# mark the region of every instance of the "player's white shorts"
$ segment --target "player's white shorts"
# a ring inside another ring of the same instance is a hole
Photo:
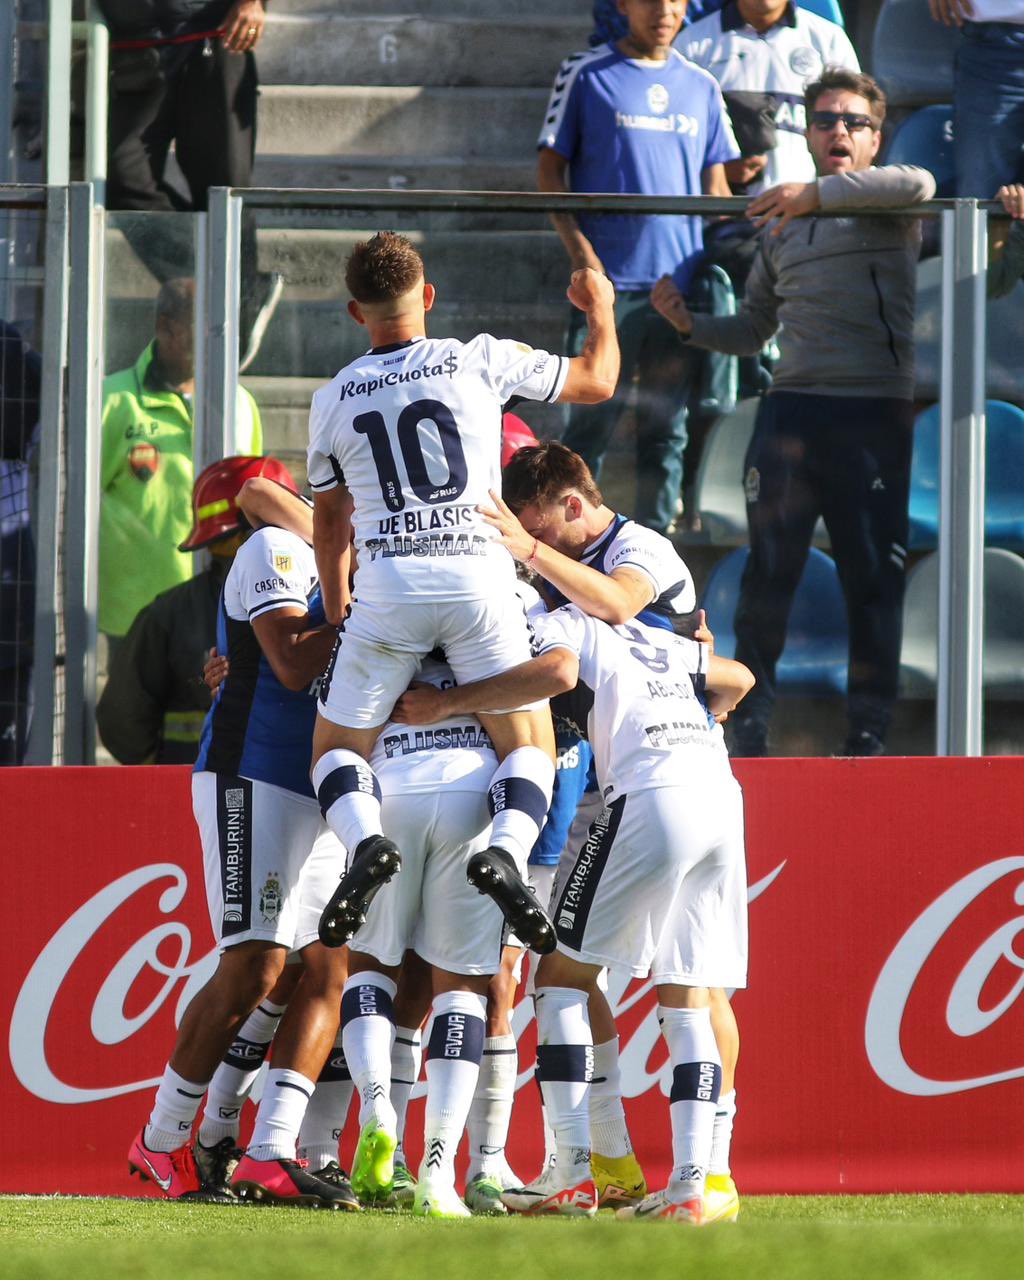
[[[491,597],[443,603],[398,602],[393,608],[353,601],[351,611],[343,624],[320,691],[319,714],[334,723],[348,728],[371,728],[387,722],[395,703],[417,673],[422,660],[437,646],[442,648],[459,685],[496,675],[531,659],[531,650],[523,603],[511,588]],[[544,706],[544,702],[530,704],[530,708]]]
[[[491,975],[499,970],[505,929],[502,914],[490,898],[480,894],[466,879],[466,867],[471,856],[489,845],[490,823],[486,792],[446,790],[433,794],[384,795],[381,824],[402,852],[402,870],[379,891],[368,909],[366,922],[351,940],[352,950],[368,953],[385,965],[399,965],[406,950],[412,949],[430,964],[458,975]]]
[[[202,844],[208,905],[213,929],[221,950],[251,940],[272,942],[297,950],[317,940],[319,919],[346,865],[343,847],[325,824],[316,801],[267,783],[209,772],[197,772],[192,779],[193,809]]]
[[[739,988],[746,986],[747,950],[747,911],[742,799],[738,784],[727,782],[716,796],[698,795],[684,787],[653,788],[622,796],[597,817],[582,848],[573,854],[567,846],[560,863],[553,912],[561,951],[585,963],[629,971],[635,978],[649,975],[658,983]]]

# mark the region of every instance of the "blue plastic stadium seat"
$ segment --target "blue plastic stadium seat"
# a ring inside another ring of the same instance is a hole
[[[891,106],[919,106],[952,101],[954,56],[958,37],[957,30],[931,19],[928,0],[885,0],[875,24],[871,62],[872,72],[885,90]]]
[[[920,109],[902,121],[896,130],[886,151],[884,163],[916,165],[926,169],[935,176],[938,198],[954,197],[956,180],[955,169],[952,107],[948,105],[935,105]]]
[[[845,694],[847,685],[848,637],[846,607],[834,562],[820,550],[812,548],[794,600],[787,631],[786,645],[777,668],[777,684],[794,692],[806,693]],[[745,547],[732,551],[714,567],[702,595],[701,605],[706,611],[709,625],[715,636],[715,652],[724,657],[734,657],[736,643],[733,623],[741,578],[750,551]]]
[[[1002,547],[1024,549],[1024,411],[1014,405],[996,400],[986,402],[986,478],[985,539],[987,543]],[[929,549],[937,545],[939,512],[940,424],[939,405],[932,405],[918,415],[915,425],[910,494],[910,548]]]
[[[1006,549],[986,548],[983,559],[984,593],[983,686],[986,696],[1007,700],[1024,698],[1024,560]],[[908,576],[904,605],[904,622],[900,676],[901,694],[910,697],[931,697],[935,690],[937,675],[938,598],[939,592],[938,553],[924,557]]]
[[[845,28],[845,19],[841,8],[837,0],[800,0],[800,6],[808,11],[834,22],[841,27]]]

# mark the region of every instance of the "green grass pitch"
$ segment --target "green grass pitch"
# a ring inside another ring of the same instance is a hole
[[[602,1217],[597,1221],[480,1220],[434,1223],[396,1214],[345,1215],[295,1209],[180,1205],[150,1200],[0,1197],[0,1271],[11,1280],[120,1280],[206,1280],[322,1280],[547,1280],[660,1280],[781,1280],[996,1280],[1024,1278],[1024,1196],[919,1196],[861,1197],[744,1197],[739,1224],[697,1231],[672,1224],[632,1224]]]

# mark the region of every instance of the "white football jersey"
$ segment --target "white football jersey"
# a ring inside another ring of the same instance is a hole
[[[640,615],[641,621],[647,621],[646,615],[651,613],[670,619],[693,612],[697,604],[693,576],[669,539],[661,534],[621,515],[616,515],[610,528],[583,552],[581,562],[607,575],[619,568],[628,567],[639,571],[649,578],[655,591],[655,598]]]
[[[240,547],[233,561],[224,584],[224,607],[228,617],[238,621],[251,621],[266,612],[290,605],[306,610],[318,586],[318,578],[313,549],[299,537],[281,528],[268,526],[255,531]]]
[[[746,23],[733,3],[684,28],[674,45],[688,59],[712,73],[725,94],[770,94],[775,101],[774,118],[779,137],[775,148],[768,154],[766,169],[749,191],[750,195],[783,182],[808,182],[816,179],[814,165],[804,137],[806,122],[804,88],[818,77],[826,65],[836,65],[859,71],[858,57],[844,30],[839,25],[800,6],[791,6],[780,21],[762,34]]]
[[[499,762],[488,735],[474,716],[461,716],[446,719],[430,726],[413,726],[390,722],[383,727],[369,761],[385,795],[418,794],[435,794],[442,788],[487,792]],[[454,685],[453,673],[446,664],[427,657],[422,665],[416,679],[444,688]]]
[[[559,712],[564,710],[593,746],[598,782],[606,803],[633,792],[661,786],[711,786],[732,777],[725,748],[698,695],[706,675],[707,647],[662,628],[646,626],[638,620],[614,627],[588,616],[571,603],[549,614],[532,611],[530,617],[537,655],[559,648],[570,649],[580,660],[579,684],[575,692],[558,699]]]
[[[373,350],[351,363],[314,394],[311,407],[308,476],[314,493],[345,484],[353,496],[357,568],[353,595],[368,603],[444,598],[449,601],[485,596],[512,583],[513,561],[475,509],[478,504],[490,505],[489,490],[500,491],[501,406],[512,396],[554,402],[564,385],[569,360],[508,340],[481,334],[470,341],[424,338]]]

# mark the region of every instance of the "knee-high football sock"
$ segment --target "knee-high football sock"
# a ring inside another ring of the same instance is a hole
[[[390,1098],[396,1114],[398,1145],[395,1155],[395,1163],[405,1165],[404,1144],[406,1114],[412,1091],[419,1077],[422,1060],[421,1028],[396,1027],[391,1064]]]
[[[509,1035],[485,1038],[477,1086],[469,1114],[468,1131],[470,1161],[467,1181],[481,1174],[502,1174],[506,1168],[505,1149],[510,1125],[518,1068],[518,1058],[515,1036]]]
[[[359,1122],[362,1127],[374,1116],[393,1133],[395,1122],[395,1113],[390,1100],[391,1054],[395,1031],[392,1003],[397,987],[390,978],[375,972],[363,972],[348,978],[343,991],[341,1021],[344,1054],[360,1100]]]
[[[212,1147],[225,1137],[238,1138],[241,1112],[267,1054],[281,1018],[287,1006],[275,1004],[265,999],[253,1011],[240,1028],[233,1042],[215,1072],[208,1089],[197,1140],[205,1147]]]
[[[590,1134],[588,1110],[588,1096],[593,1073],[593,1048],[586,992],[572,988],[544,987],[535,994],[538,1029],[538,1071],[545,1108],[556,1137],[556,1171],[567,1185],[590,1177]]]
[[[372,835],[382,834],[381,817],[381,790],[373,770],[357,753],[343,749],[327,751],[318,761],[312,771],[312,783],[327,823],[351,855],[362,840]]]
[[[670,1105],[673,1153],[673,1169],[667,1189],[671,1200],[681,1202],[703,1194],[711,1152],[712,1135],[721,1082],[721,1064],[708,1009],[678,1009],[659,1006],[658,1015],[673,1071]]]
[[[307,1159],[312,1171],[319,1171],[331,1162],[339,1160],[338,1149],[354,1090],[354,1086],[343,1051],[341,1031],[317,1079],[315,1089],[306,1111],[299,1134],[298,1151],[300,1158]]]
[[[436,996],[433,1003],[434,1020],[426,1055],[427,1094],[425,1114],[424,1153],[419,1173],[419,1179],[454,1187],[454,1160],[466,1123],[476,1086],[483,1047],[486,1022],[486,1000],[484,996],[464,991],[451,991]]]
[[[555,765],[545,752],[535,747],[520,747],[511,752],[495,771],[489,791],[489,805],[492,817],[491,843],[512,855],[523,874],[529,855],[537,839],[550,805],[554,783]]]
[[[589,1112],[592,1147],[600,1155],[616,1159],[626,1156],[633,1150],[628,1131],[621,1093],[621,1082],[619,1066],[619,1037],[594,1046],[594,1077],[589,1097]]]

